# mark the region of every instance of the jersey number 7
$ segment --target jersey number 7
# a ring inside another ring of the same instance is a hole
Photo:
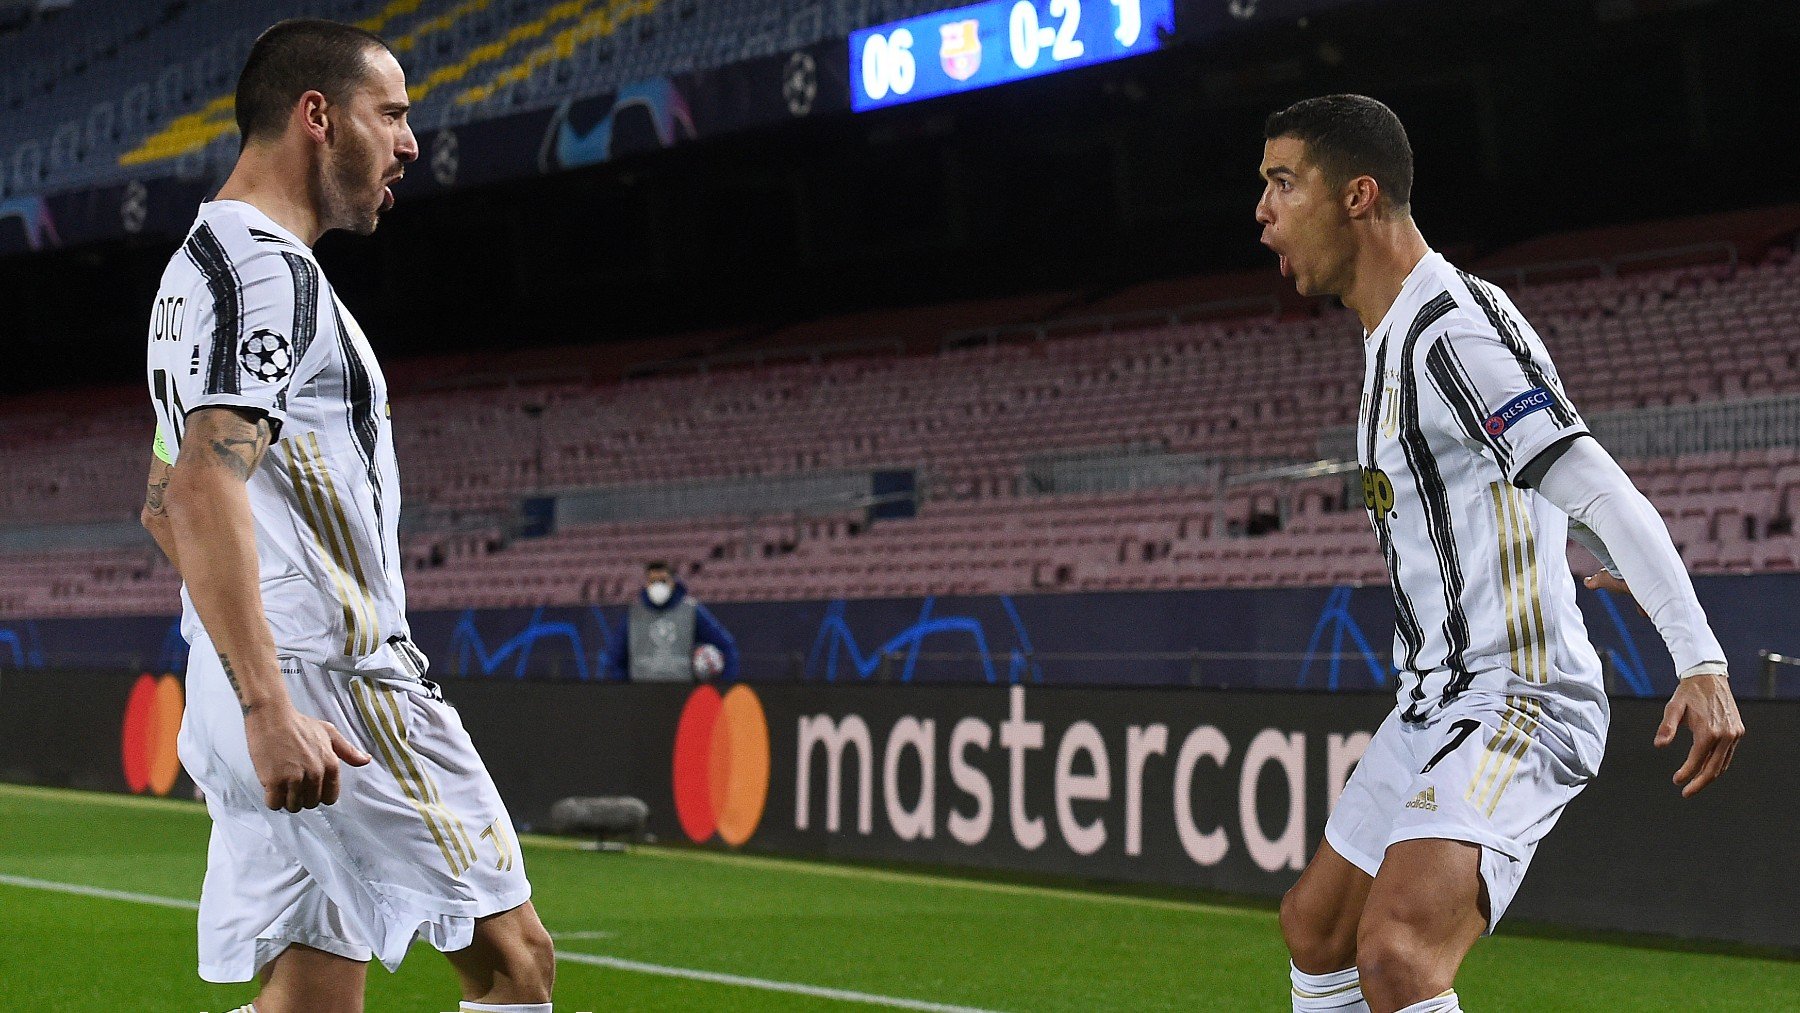
[[[1428,773],[1443,759],[1458,747],[1475,731],[1480,727],[1480,723],[1472,719],[1463,719],[1453,723],[1452,728],[1454,732],[1451,738],[1431,759],[1420,772]]]

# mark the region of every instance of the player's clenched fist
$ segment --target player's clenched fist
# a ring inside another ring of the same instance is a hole
[[[259,780],[265,792],[265,805],[271,810],[285,809],[291,813],[336,802],[339,794],[339,759],[355,767],[369,764],[371,757],[346,739],[332,724],[303,714],[291,706],[254,707],[244,718],[250,755]]]

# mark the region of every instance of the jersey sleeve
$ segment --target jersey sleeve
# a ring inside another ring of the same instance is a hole
[[[1463,320],[1453,324],[1427,351],[1425,365],[1429,378],[1449,408],[1448,425],[1453,435],[1494,462],[1513,485],[1518,485],[1522,471],[1542,452],[1565,438],[1589,432],[1585,424],[1569,402],[1542,347],[1516,330],[1480,327]]]
[[[321,281],[317,266],[305,256],[273,245],[257,244],[245,254],[233,257],[209,230],[201,230],[190,242],[189,250],[202,273],[209,298],[202,299],[194,321],[203,351],[199,388],[185,405],[186,412],[209,406],[234,406],[262,412],[280,427],[287,422],[289,392],[321,371],[330,342],[316,340]]]

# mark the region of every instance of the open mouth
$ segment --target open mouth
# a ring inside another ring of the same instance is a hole
[[[391,188],[393,184],[397,184],[404,176],[403,172],[388,180],[383,186],[380,210],[385,211],[393,207],[395,203],[395,197]]]
[[[1277,253],[1279,270],[1282,277],[1287,278],[1292,276],[1292,267],[1288,257],[1283,253],[1265,236],[1260,242],[1272,252]]]

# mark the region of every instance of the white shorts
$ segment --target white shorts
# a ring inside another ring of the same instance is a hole
[[[1488,932],[1496,926],[1519,888],[1537,845],[1556,823],[1568,802],[1592,780],[1540,698],[1469,692],[1415,725],[1402,720],[1398,708],[1383,721],[1346,785],[1326,824],[1325,837],[1334,850],[1373,878],[1389,845],[1414,838],[1467,841],[1482,847],[1480,870],[1490,905]]]
[[[509,910],[529,900],[530,888],[510,818],[455,709],[408,670],[343,672],[284,657],[281,668],[294,704],[302,713],[327,721],[375,759],[365,767],[340,766],[341,790],[337,803],[294,814],[268,810],[248,751],[241,711],[211,644],[202,635],[192,645],[178,751],[186,770],[205,793],[213,825],[199,915],[199,973],[204,980],[221,983],[248,981],[289,945],[297,943],[355,960],[379,959],[390,971],[398,967],[415,937],[444,952],[470,946],[475,919]]]

